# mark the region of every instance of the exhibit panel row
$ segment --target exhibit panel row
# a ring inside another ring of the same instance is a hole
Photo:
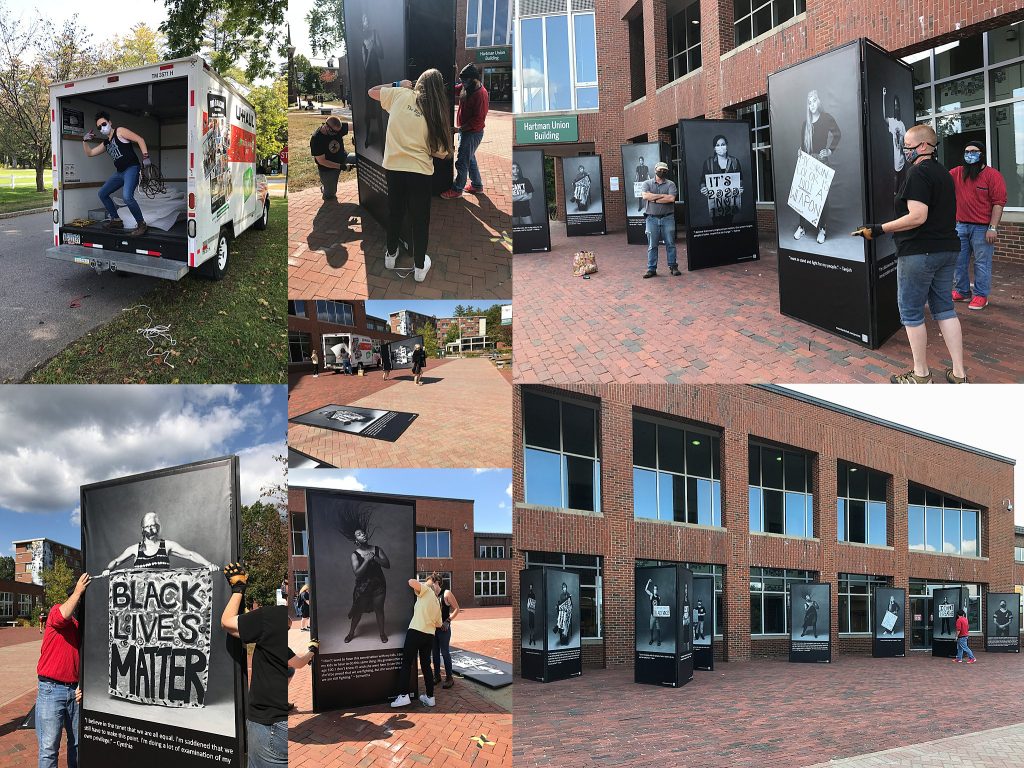
[[[541,566],[520,570],[520,608],[521,634],[520,651],[521,673],[523,678],[544,683],[582,675],[582,660],[580,611],[580,583],[578,574],[549,566]]]

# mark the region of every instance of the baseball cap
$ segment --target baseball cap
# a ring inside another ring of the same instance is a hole
[[[655,168],[656,172],[657,170],[661,170],[663,169],[667,171],[669,168],[668,164],[662,161],[656,164]]]

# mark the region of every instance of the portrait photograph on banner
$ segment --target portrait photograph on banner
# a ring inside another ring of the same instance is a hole
[[[544,151],[540,150],[514,148],[511,169],[513,252],[525,253],[551,250]]]
[[[606,224],[602,183],[602,165],[600,155],[561,157],[561,167],[566,216],[566,233],[571,236],[606,233]]]

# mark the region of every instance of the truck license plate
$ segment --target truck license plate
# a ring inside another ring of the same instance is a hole
[[[63,242],[66,244],[81,245],[81,235],[76,233],[63,233]]]
[[[89,266],[91,263],[90,259],[83,257],[74,257],[74,262],[80,264]]]

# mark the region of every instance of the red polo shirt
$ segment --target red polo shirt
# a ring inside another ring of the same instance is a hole
[[[78,621],[74,617],[64,618],[59,605],[51,608],[48,616],[41,648],[40,658],[37,667],[37,674],[65,683],[74,684],[79,682],[80,668],[80,629]]]
[[[1005,206],[1007,201],[1007,188],[1002,174],[990,166],[985,166],[977,178],[971,181],[964,176],[962,165],[949,170],[954,182],[956,201],[956,220],[960,222],[986,225],[990,223],[992,210],[995,205]]]

